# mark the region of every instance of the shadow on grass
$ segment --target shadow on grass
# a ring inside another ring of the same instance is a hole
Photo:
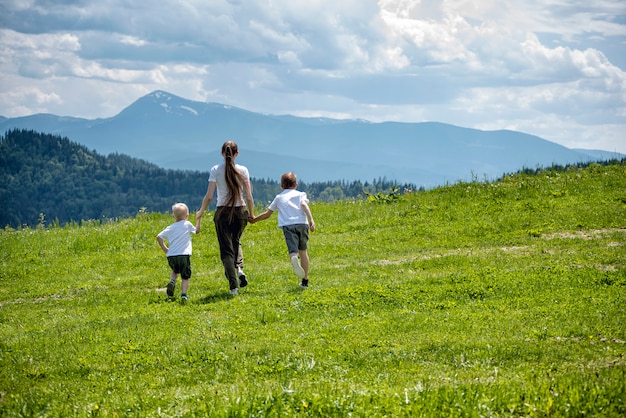
[[[226,301],[231,300],[236,296],[231,295],[230,292],[219,292],[217,293],[208,295],[202,298],[197,300],[198,305],[199,304],[208,304]]]
[[[182,305],[191,304],[198,305],[211,304],[228,301],[232,300],[239,297],[244,296],[247,292],[237,295],[231,295],[229,291],[218,291],[200,298],[196,298],[192,296],[190,300],[181,300],[180,296],[178,295],[171,297],[164,295],[166,297],[157,297],[151,298],[150,302],[151,304],[172,303],[178,303]],[[287,295],[293,295],[302,294],[310,290],[302,288],[299,286],[289,286],[284,289],[284,293]],[[258,291],[248,294],[254,294],[261,297],[271,297],[270,293],[263,292],[262,290],[256,290]],[[165,288],[157,289],[157,294],[161,293],[165,293]]]
[[[151,304],[174,303],[178,303],[182,305],[191,304],[201,304],[199,305],[215,303],[232,300],[233,298],[238,297],[232,295],[227,291],[221,291],[213,294],[210,294],[201,298],[192,298],[188,300],[184,300],[178,295],[171,297],[165,295],[165,297],[159,296],[151,298],[150,303]],[[157,293],[161,293],[160,288]]]

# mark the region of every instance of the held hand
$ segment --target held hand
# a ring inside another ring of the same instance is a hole
[[[201,229],[201,221],[202,213],[196,213],[195,217],[196,219],[196,223],[195,227],[196,229],[196,233],[199,233]]]

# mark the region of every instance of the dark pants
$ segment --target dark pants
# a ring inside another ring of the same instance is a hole
[[[243,270],[244,266],[244,260],[242,248],[241,243],[240,243],[238,251],[238,255],[236,261],[236,267]]]
[[[236,263],[239,256],[240,244],[240,238],[247,224],[248,216],[248,212],[245,207],[239,207],[235,208],[232,220],[229,220],[230,209],[226,207],[217,207],[214,216],[214,220],[216,232],[220,249],[220,255],[226,277],[229,282],[229,286],[231,290],[239,287],[237,275],[237,270]]]

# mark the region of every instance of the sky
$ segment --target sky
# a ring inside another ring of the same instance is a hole
[[[570,148],[598,149],[626,154],[626,0],[613,0],[159,0],[1,0],[0,5],[0,116],[13,117],[44,113],[93,119],[113,117],[140,97],[159,89],[194,101],[223,103],[259,113],[407,122],[433,121],[486,130],[508,129],[529,133]]]

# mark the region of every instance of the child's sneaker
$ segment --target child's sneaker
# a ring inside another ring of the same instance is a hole
[[[300,282],[300,287],[303,288],[308,288],[308,279],[302,279],[301,284]]]
[[[231,289],[230,292],[231,295],[238,295],[238,293],[239,293],[237,288],[233,288],[235,289]]]
[[[291,262],[293,270],[297,277],[302,279],[305,277],[305,273],[303,268],[302,268],[300,264],[297,256],[292,256],[291,258]]]
[[[171,280],[167,285],[167,289],[166,290],[167,294],[169,297],[173,297],[174,295],[175,285],[175,281]]]
[[[186,294],[182,294],[181,296],[181,300],[183,301],[187,301],[188,300],[188,296]]]

